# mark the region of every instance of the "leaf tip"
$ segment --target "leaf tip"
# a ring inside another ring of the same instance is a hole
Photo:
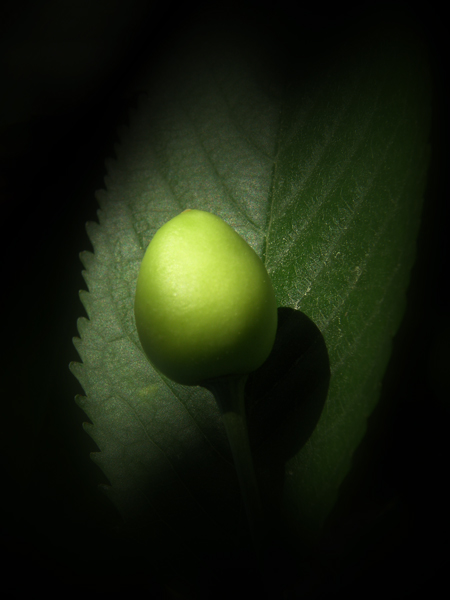
[[[84,396],[80,394],[76,394],[74,398],[75,403],[81,408],[83,408],[83,406],[85,406],[87,400],[87,396]]]

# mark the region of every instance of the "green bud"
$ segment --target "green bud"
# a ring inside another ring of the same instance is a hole
[[[273,287],[263,263],[246,241],[218,216],[208,212],[197,210],[186,210],[171,220],[157,231],[148,247],[143,259],[138,277],[135,300],[135,317],[138,334],[143,348],[151,363],[162,373],[176,382],[187,385],[198,385],[211,378],[247,374],[261,366],[272,350],[277,328],[277,307]]]

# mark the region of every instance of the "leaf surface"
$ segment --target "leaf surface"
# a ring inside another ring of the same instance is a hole
[[[174,546],[198,554],[205,543],[236,544],[245,520],[230,451],[214,398],[204,389],[179,386],[156,373],[142,352],[134,323],[133,302],[139,266],[147,246],[158,228],[187,207],[215,212],[237,230],[264,260],[276,290],[278,306],[302,311],[319,329],[328,353],[331,376],[328,393],[316,425],[286,458],[281,510],[286,528],[299,534],[317,533],[335,503],[339,487],[351,466],[352,455],[364,435],[367,419],[376,404],[394,335],[401,321],[410,270],[413,262],[429,151],[429,82],[421,45],[397,32],[376,30],[315,53],[306,44],[297,48],[286,41],[286,52],[224,28],[207,35],[202,28],[163,62],[158,76],[142,80],[147,91],[130,120],[130,127],[122,132],[116,160],[109,162],[105,191],[98,192],[99,222],[87,224],[94,251],[81,254],[88,291],[79,293],[90,319],[80,318],[75,345],[83,362],[70,365],[87,395],[76,399],[93,423],[84,425],[101,450],[91,456],[112,484],[104,489],[132,529],[142,529],[170,555]],[[292,406],[301,401],[302,389],[295,384],[308,367],[299,360],[291,366],[299,372],[283,390]]]

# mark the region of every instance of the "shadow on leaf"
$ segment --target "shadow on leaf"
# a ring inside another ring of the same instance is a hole
[[[327,395],[330,376],[329,358],[324,339],[316,325],[303,313],[287,307],[278,308],[278,326],[276,338],[272,351],[265,363],[249,376],[246,386],[247,417],[250,441],[263,494],[274,509],[279,505],[283,488],[285,463],[302,448],[314,430],[322,411]]]

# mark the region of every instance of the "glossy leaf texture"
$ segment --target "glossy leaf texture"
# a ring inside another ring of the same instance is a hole
[[[134,323],[133,302],[140,262],[156,229],[188,207],[214,212],[236,229],[263,259],[274,284],[278,306],[301,311],[320,332],[329,357],[330,386],[312,427],[293,441],[282,457],[284,471],[280,497],[283,526],[296,536],[317,535],[334,504],[379,395],[393,337],[401,321],[418,230],[429,155],[430,83],[423,49],[414,36],[384,27],[354,37],[340,36],[319,49],[290,37],[272,44],[252,32],[212,27],[189,34],[140,85],[146,90],[121,137],[116,159],[109,162],[104,191],[98,192],[99,222],[87,224],[94,251],[81,254],[88,291],[80,294],[89,318],[79,320],[75,344],[82,361],[70,366],[87,394],[76,399],[92,422],[85,428],[101,450],[91,456],[112,484],[104,489],[132,531],[144,531],[150,544],[158,545],[161,562],[174,551],[200,555],[205,544],[237,544],[245,520],[227,439],[212,395],[203,388],[179,386],[157,374],[142,353]],[[277,389],[282,389],[292,408],[314,392],[300,381],[311,365],[295,359],[289,373],[273,371],[271,406],[276,413]],[[263,447],[270,447],[271,429],[266,420]],[[253,394],[258,393],[257,372],[250,385]]]

